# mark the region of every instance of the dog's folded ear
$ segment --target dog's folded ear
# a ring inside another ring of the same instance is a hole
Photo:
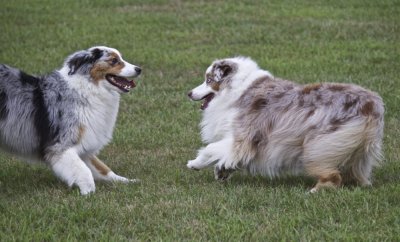
[[[215,67],[214,72],[216,75],[217,79],[219,79],[219,80],[227,76],[233,72],[235,63],[225,60],[223,60],[216,63],[215,64],[214,69]]]
[[[67,63],[68,66],[70,70],[69,69],[68,75],[72,75],[76,73],[84,74],[88,74],[94,63],[102,56],[103,52],[102,50],[96,48],[90,51],[85,50],[77,52],[73,54],[68,58]]]

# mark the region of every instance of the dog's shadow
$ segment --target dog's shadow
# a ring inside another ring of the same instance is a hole
[[[16,162],[11,165],[4,167],[0,172],[0,196],[14,196],[17,194],[29,195],[30,194],[37,194],[38,192],[51,190],[57,187],[62,187],[63,183],[54,176],[54,175],[46,166],[37,164],[32,165],[21,162]]]
[[[295,187],[303,189],[310,189],[316,184],[316,180],[308,177],[302,176],[287,176],[275,178],[270,178],[257,175],[255,176],[244,174],[239,173],[233,175],[225,184],[233,186],[249,186],[259,188],[267,188],[265,187],[272,188],[291,188]]]
[[[231,178],[226,181],[217,181],[226,186],[241,187],[245,186],[249,186],[257,188],[298,188],[302,189],[309,190],[317,184],[317,179],[302,175],[298,176],[286,176],[274,178],[270,178],[259,175],[250,175],[245,172],[238,172],[233,174]],[[389,184],[396,183],[400,181],[400,176],[394,171],[387,171],[384,169],[379,169],[374,171],[372,179],[374,185],[363,187],[366,188],[370,188],[372,187],[377,188],[385,186]],[[360,186],[352,182],[347,182],[341,186],[351,190],[353,189],[360,188]],[[213,176],[209,181],[212,182],[216,182]]]

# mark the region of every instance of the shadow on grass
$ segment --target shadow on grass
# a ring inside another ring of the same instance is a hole
[[[238,172],[233,173],[231,178],[225,181],[218,181],[214,179],[214,175],[212,170],[192,171],[188,171],[192,173],[192,175],[189,175],[188,183],[195,184],[204,185],[221,184],[227,186],[231,186],[238,187],[245,186],[257,188],[267,188],[290,187],[299,187],[303,189],[308,189],[312,188],[316,184],[316,180],[309,177],[303,176],[290,176],[275,178],[271,178],[265,177],[258,175],[255,176],[247,174],[244,172],[236,171]]]
[[[0,175],[0,196],[7,195],[7,196],[21,194],[25,195],[53,189],[56,187],[60,187],[62,190],[63,183],[57,179],[47,167],[40,165],[36,165],[26,164],[22,162],[16,162],[12,165],[7,166],[1,170]]]
[[[236,186],[246,185],[256,187],[282,188],[282,187],[286,188],[291,188],[296,187],[304,189],[310,189],[315,185],[316,181],[311,178],[303,176],[287,176],[276,178],[271,178],[260,176],[255,176],[244,174],[235,174],[228,182],[233,185]]]
[[[313,187],[316,183],[315,179],[304,176],[290,176],[270,179],[266,177],[249,175],[245,173],[239,172],[234,173],[230,180],[223,182],[215,181],[212,169],[197,172],[188,170],[187,172],[170,172],[157,181],[166,184],[184,186],[206,186],[220,184],[227,187],[234,187],[269,188],[276,189],[278,188],[291,189],[295,188],[307,191]],[[71,189],[76,191],[72,191],[61,181],[54,176],[50,169],[42,165],[32,165],[17,161],[12,161],[11,163],[7,162],[0,171],[0,196],[18,196],[18,194],[25,195],[50,192],[65,193],[77,193],[76,188]],[[378,188],[397,183],[400,181],[400,176],[397,171],[393,166],[397,166],[397,163],[393,163],[374,170],[372,188]],[[100,182],[96,182],[96,186],[100,190],[115,190],[122,189],[119,184],[111,184]],[[140,186],[145,186],[149,182],[153,183],[153,177],[150,173],[141,179]],[[360,186],[346,184],[344,188],[352,190]]]
[[[232,175],[232,177],[227,181],[219,181],[215,180],[213,174],[208,174],[206,178],[205,177],[201,178],[197,176],[195,180],[203,184],[208,183],[219,183],[225,186],[241,187],[245,186],[257,188],[297,188],[306,190],[310,190],[317,183],[316,179],[302,175],[300,176],[287,176],[275,178],[264,177],[259,175],[253,176],[245,173],[237,172]],[[394,184],[400,182],[400,175],[396,173],[396,170],[385,167],[386,168],[379,168],[374,171],[372,179],[372,186],[362,187],[354,183],[346,183],[341,187],[350,190],[362,188],[368,189],[373,188],[379,188],[388,185]],[[202,181],[198,180],[201,179]]]

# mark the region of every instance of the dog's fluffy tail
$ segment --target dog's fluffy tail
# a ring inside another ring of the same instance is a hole
[[[373,167],[379,165],[382,160],[383,160],[382,147],[383,130],[384,124],[383,118],[375,119],[369,118],[366,123],[365,132],[365,139],[358,159],[355,159],[353,164],[351,168],[351,175],[362,185],[370,185],[371,183],[369,178]]]

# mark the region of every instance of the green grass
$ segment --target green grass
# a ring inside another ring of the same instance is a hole
[[[366,1],[350,0],[328,1],[201,1],[129,0],[108,1],[0,0],[0,62],[21,68],[29,73],[46,73],[60,67],[65,57],[74,51],[96,45],[107,45],[119,49],[127,60],[143,67],[144,71],[136,89],[131,93],[122,97],[120,111],[113,141],[99,154],[115,172],[128,177],[141,179],[143,183],[130,185],[98,183],[96,193],[86,197],[80,196],[77,188],[69,189],[45,167],[28,165],[4,153],[0,154],[0,240],[37,241],[69,240],[98,241],[154,240],[175,241],[200,240],[225,241],[313,241],[322,240],[367,241],[400,241],[400,76],[400,0]],[[385,160],[382,166],[374,171],[374,185],[370,188],[347,187],[336,191],[326,191],[313,195],[305,194],[314,181],[304,178],[291,178],[274,180],[237,174],[225,185],[215,181],[211,170],[196,172],[185,169],[186,161],[193,158],[201,144],[198,126],[201,116],[198,103],[190,102],[186,96],[187,91],[200,83],[207,66],[215,59],[236,55],[251,56],[262,67],[269,70],[277,76],[303,83],[322,81],[350,82],[362,85],[379,93],[383,97],[386,106],[384,148]]]

